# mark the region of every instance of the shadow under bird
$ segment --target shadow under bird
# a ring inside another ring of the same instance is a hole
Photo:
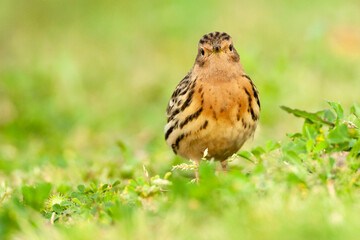
[[[180,82],[173,93],[167,108],[167,123],[165,127],[165,140],[176,154],[199,163],[203,157],[205,149],[207,149],[206,158],[220,161],[224,171],[227,164],[226,159],[238,151],[249,137],[254,134],[260,114],[260,104],[258,91],[249,76],[245,73],[238,54],[233,44],[232,38],[225,32],[213,32],[203,36],[200,40],[198,46],[198,51],[194,65],[188,73]],[[199,181],[198,169],[195,169],[196,180]]]

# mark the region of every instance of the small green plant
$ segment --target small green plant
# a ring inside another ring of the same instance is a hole
[[[287,134],[288,140],[278,143],[271,141],[267,143],[265,148],[259,147],[254,148],[250,151],[242,151],[237,155],[254,163],[260,163],[272,152],[276,152],[278,161],[288,165],[292,170],[288,177],[288,182],[293,182],[299,184],[303,187],[310,187],[310,185],[316,184],[316,178],[327,184],[332,186],[334,178],[338,181],[346,181],[351,187],[355,182],[355,180],[358,176],[358,170],[360,166],[359,156],[360,152],[360,118],[360,107],[355,103],[350,110],[350,114],[344,116],[344,112],[340,104],[333,102],[328,102],[330,109],[328,109],[313,113],[283,106],[281,108],[287,112],[304,119],[304,123],[301,132],[291,133]],[[348,175],[343,174],[348,171]],[[333,188],[333,186],[328,187]]]
[[[335,197],[336,193],[334,182],[339,182],[348,187],[358,186],[358,182],[360,163],[359,159],[360,147],[360,118],[360,108],[355,104],[351,107],[350,114],[346,115],[340,105],[333,102],[329,102],[330,109],[328,109],[313,113],[284,106],[280,107],[287,112],[304,119],[304,123],[301,131],[287,134],[288,139],[281,142],[270,141],[263,147],[255,147],[250,151],[243,151],[234,156],[229,162],[239,157],[247,160],[254,166],[248,172],[254,177],[260,174],[269,174],[269,170],[277,166],[282,169],[280,174],[271,176],[277,181],[281,181],[294,186],[304,193],[320,183],[326,185],[330,195]],[[52,194],[45,202],[32,200],[31,193],[36,194],[39,187],[23,187],[24,202],[38,209],[41,205],[45,203],[44,212],[45,217],[52,221],[68,221],[74,217],[84,217],[92,219],[98,219],[104,222],[112,222],[120,205],[132,208],[144,208],[155,212],[166,195],[175,193],[179,186],[171,186],[180,182],[177,180],[171,181],[171,173],[166,173],[163,179],[158,176],[150,177],[147,169],[143,166],[143,176],[131,179],[121,185],[119,180],[111,184],[96,185],[92,183],[87,187],[83,185],[77,186],[77,190],[70,193],[67,197],[59,193]],[[184,163],[174,166],[172,170],[193,170],[200,167],[200,174],[203,179],[200,189],[192,192],[190,185],[183,185],[180,191],[205,201],[214,189],[221,189],[221,191],[230,187],[227,183],[214,176],[215,168],[214,164],[205,161],[199,166],[193,162],[189,164]],[[222,177],[237,182],[238,175],[236,168],[234,172]],[[252,186],[254,190],[266,192],[266,187]],[[47,185],[40,185],[43,189]],[[247,175],[241,174],[242,178]],[[271,162],[272,166],[268,166]]]
[[[77,223],[97,223],[101,226],[122,226],[121,234],[137,235],[143,227],[155,225],[164,226],[168,229],[176,226],[178,218],[187,219],[180,222],[190,231],[195,231],[194,227],[205,218],[218,224],[225,222],[228,227],[227,237],[231,238],[230,233],[242,234],[255,226],[262,231],[270,231],[268,225],[262,218],[267,215],[281,226],[285,234],[293,228],[287,224],[288,218],[298,227],[308,223],[300,222],[307,217],[303,214],[318,213],[313,216],[318,220],[314,226],[325,228],[336,222],[342,221],[346,214],[353,216],[352,207],[358,202],[356,196],[360,196],[360,128],[360,109],[355,103],[351,108],[349,114],[345,114],[341,106],[333,102],[329,102],[329,109],[313,113],[283,106],[282,110],[304,119],[301,131],[287,134],[287,139],[280,142],[270,141],[264,146],[257,146],[248,151],[242,151],[232,157],[229,161],[239,160],[245,164],[234,165],[229,172],[216,171],[218,164],[212,161],[201,161],[199,165],[194,163],[175,165],[172,172],[167,172],[163,177],[150,175],[148,170],[143,165],[142,174],[135,178],[118,180],[110,184],[99,184],[91,183],[74,187],[61,185],[54,192],[52,184],[44,182],[11,190],[11,196],[7,195],[9,191],[4,184],[0,191],[3,208],[0,212],[0,220],[6,221],[0,224],[6,230],[3,234],[9,235],[23,228],[21,219],[25,218],[34,225],[40,225],[39,220],[33,218],[34,211],[42,213],[48,223],[67,226],[77,230]],[[179,171],[192,170],[199,168],[201,184],[190,184],[193,175],[181,175]],[[328,212],[332,213],[329,225],[321,221]],[[292,218],[282,211],[287,208],[296,217]],[[303,207],[289,208],[293,202]],[[241,221],[243,225],[234,225],[233,221]],[[257,231],[251,231],[255,236]]]

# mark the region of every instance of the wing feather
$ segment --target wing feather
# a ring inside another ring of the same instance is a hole
[[[185,103],[184,102],[185,96],[189,89],[191,84],[191,73],[189,72],[180,82],[175,89],[168,104],[166,111],[167,113],[167,122],[171,121],[174,117],[176,115],[180,112],[181,104]]]
[[[186,103],[189,93],[188,93],[192,83],[191,78],[191,70],[180,82],[175,89],[168,104],[166,111],[167,115],[167,123],[164,130],[165,130],[165,139],[167,140],[172,132],[176,130],[179,126],[179,120],[177,119],[177,115],[184,110],[182,108],[185,103]]]

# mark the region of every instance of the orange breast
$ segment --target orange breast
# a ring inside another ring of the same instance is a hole
[[[196,94],[194,94],[194,100],[198,102],[203,108],[203,114],[207,117],[211,118],[216,121],[223,121],[227,122],[240,121],[243,116],[247,114],[247,109],[250,107],[253,108],[252,104],[249,106],[249,94],[252,102],[253,97],[251,85],[248,81],[244,81],[243,77],[238,79],[233,79],[230,81],[223,81],[221,80],[203,83],[207,79],[200,79],[196,87]]]

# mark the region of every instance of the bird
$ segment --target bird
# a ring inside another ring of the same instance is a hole
[[[198,44],[197,55],[193,67],[180,82],[175,89],[166,108],[167,121],[164,131],[166,141],[175,154],[199,164],[204,157],[204,151],[208,152],[204,158],[220,161],[223,170],[225,171],[227,166],[227,159],[235,153],[242,147],[246,140],[253,136],[260,116],[260,103],[258,91],[251,79],[245,72],[241,62],[240,57],[234,46],[231,36],[224,32],[212,32],[202,36]],[[195,168],[196,180],[199,184],[199,169]]]

